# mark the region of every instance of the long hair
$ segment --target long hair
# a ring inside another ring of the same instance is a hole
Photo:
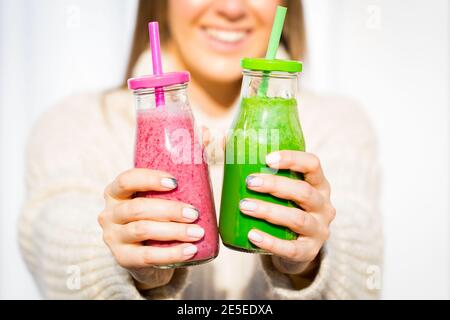
[[[170,38],[170,34],[169,23],[167,15],[167,9],[168,5],[167,0],[139,0],[134,34],[132,42],[131,50],[126,71],[124,84],[126,87],[126,80],[130,78],[134,67],[141,54],[147,49],[149,40],[148,31],[148,21],[159,21],[161,45],[164,45]],[[296,59],[303,59],[306,52],[306,38],[303,8],[301,0],[285,0],[284,5],[288,7],[288,11],[282,35],[281,42],[288,52],[291,58]]]

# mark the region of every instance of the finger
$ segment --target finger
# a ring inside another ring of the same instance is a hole
[[[276,225],[284,226],[297,233],[302,235],[313,236],[319,232],[319,222],[310,214],[296,208],[292,208],[263,201],[252,199],[243,199],[240,203],[240,210],[245,214],[256,218],[265,220]]]
[[[324,175],[319,158],[313,154],[299,151],[284,150],[284,151],[275,152],[271,153],[266,156],[266,162],[272,169],[288,169],[294,171],[304,173],[304,179],[313,186],[318,188],[329,189],[329,184]]]
[[[190,259],[196,254],[198,250],[196,246],[192,244],[181,244],[168,247],[141,246],[127,245],[122,247],[116,256],[118,263],[125,268],[143,268],[156,265],[164,265],[182,262]]]
[[[247,177],[246,182],[248,188],[257,192],[264,193],[268,193],[280,198],[294,201],[306,211],[319,211],[322,207],[324,203],[324,199],[321,193],[320,193],[307,182],[280,176],[268,174],[253,174]]]
[[[190,205],[181,202],[162,199],[138,197],[121,203],[115,206],[113,210],[113,219],[116,224],[124,224],[135,221],[144,220],[152,220],[166,222],[172,221],[175,222],[184,222],[186,223],[196,221],[199,215],[199,211]]]
[[[168,173],[160,171],[141,168],[134,168],[119,175],[110,186],[107,191],[113,198],[120,199],[126,199],[131,197],[135,192],[152,191],[168,191],[177,187],[177,182],[175,178]]]
[[[283,240],[279,239],[259,230],[253,229],[248,233],[248,237],[251,242],[258,247],[276,255],[293,261],[311,261],[315,258],[316,254],[313,246],[311,241],[307,238],[300,237],[299,239],[295,240]]]
[[[142,220],[140,221],[132,222],[125,225],[121,226],[121,238],[123,243],[136,243],[148,240],[169,241],[176,240],[186,242],[192,242],[200,240],[204,235],[204,229],[197,225],[168,222],[159,222]]]

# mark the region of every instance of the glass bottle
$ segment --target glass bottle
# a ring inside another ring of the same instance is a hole
[[[298,235],[285,227],[275,225],[265,221],[242,214],[239,207],[240,201],[244,199],[257,199],[290,207],[296,207],[295,203],[266,194],[253,191],[247,188],[246,178],[253,173],[269,173],[296,179],[302,179],[301,174],[287,170],[273,170],[266,165],[265,158],[268,153],[281,150],[290,150],[305,151],[305,144],[297,109],[298,87],[298,76],[302,66],[301,62],[281,60],[251,59],[244,58],[241,63],[244,69],[241,93],[240,108],[226,139],[224,174],[219,224],[220,234],[224,245],[236,250],[263,254],[267,252],[252,244],[248,239],[248,234],[251,229],[255,228],[282,239],[287,240],[296,239]],[[267,88],[262,92],[261,87]]]
[[[202,227],[205,231],[204,238],[194,243],[198,249],[197,253],[188,261],[170,265],[156,266],[160,268],[171,268],[204,263],[216,258],[219,248],[217,222],[205,151],[195,126],[186,91],[190,75],[186,72],[177,72],[154,76],[146,76],[129,80],[129,87],[134,91],[137,120],[134,164],[136,168],[145,168],[164,171],[170,173],[176,178],[177,184],[176,188],[167,192],[158,192],[154,191],[139,193],[136,196],[180,201],[191,205],[199,211],[199,218],[194,223]],[[180,243],[176,241],[152,241],[146,241],[146,245],[159,246],[171,246]],[[155,95],[163,95],[163,105],[157,105]]]

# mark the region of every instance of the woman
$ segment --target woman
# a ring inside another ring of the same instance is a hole
[[[132,168],[134,114],[131,93],[125,87],[107,93],[72,97],[47,113],[36,127],[28,148],[28,198],[20,224],[21,247],[29,267],[46,298],[122,299],[163,298],[265,298],[299,299],[342,298],[373,298],[378,295],[368,283],[372,275],[367,272],[380,264],[382,248],[380,220],[377,208],[378,177],[375,141],[368,119],[352,101],[335,97],[320,97],[302,90],[299,112],[310,153],[287,151],[272,154],[267,158],[269,166],[303,172],[305,182],[269,175],[258,175],[259,186],[247,185],[250,189],[297,202],[303,210],[289,208],[251,200],[252,206],[241,205],[241,212],[287,227],[301,235],[296,241],[282,241],[257,230],[248,233],[249,238],[255,245],[274,253],[263,257],[235,252],[222,247],[218,258],[209,264],[173,270],[157,270],[154,265],[187,260],[195,254],[197,248],[192,243],[202,237],[204,231],[193,222],[197,218],[185,203],[157,199],[131,198],[136,191],[167,191],[173,186],[163,182],[172,177],[168,172]],[[146,22],[154,20],[160,21],[165,70],[187,70],[191,71],[190,98],[197,123],[209,129],[210,171],[217,206],[220,199],[223,166],[222,135],[230,125],[237,108],[241,79],[240,58],[264,56],[276,6],[283,3],[289,9],[279,57],[297,59],[303,57],[305,46],[302,6],[299,1],[190,0],[147,1],[141,0],[127,77],[150,73]],[[183,244],[168,249],[141,245],[143,240],[179,239]]]

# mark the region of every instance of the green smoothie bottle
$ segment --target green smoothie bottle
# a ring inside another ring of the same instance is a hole
[[[226,246],[236,250],[254,253],[267,253],[254,245],[248,240],[248,234],[251,229],[255,228],[282,239],[289,240],[295,239],[299,236],[285,227],[275,225],[262,220],[245,215],[240,212],[239,203],[243,198],[256,199],[292,207],[297,206],[293,202],[265,194],[252,191],[246,187],[246,178],[253,173],[269,173],[296,179],[302,179],[301,175],[289,170],[273,170],[266,165],[265,158],[268,153],[281,150],[292,150],[305,151],[305,144],[297,110],[298,76],[302,69],[302,64],[296,61],[246,58],[242,60],[243,74],[240,109],[226,138],[223,188],[221,202],[219,227],[222,240]]]

